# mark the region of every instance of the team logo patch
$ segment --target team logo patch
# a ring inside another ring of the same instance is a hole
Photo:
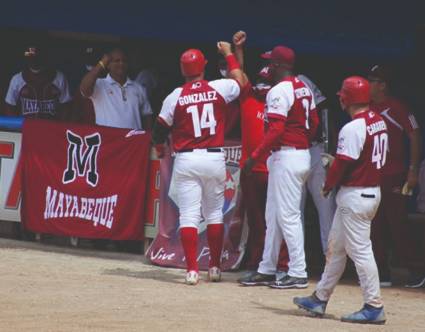
[[[65,184],[73,182],[77,176],[85,176],[88,184],[93,187],[97,185],[99,178],[97,162],[97,158],[101,142],[101,137],[98,132],[84,137],[84,138],[76,134],[69,130],[67,130],[66,135],[68,141],[67,158],[67,167],[63,174],[63,183]]]
[[[278,109],[279,108],[280,100],[282,98],[278,97],[276,97],[272,99],[270,105],[270,107],[274,109]]]

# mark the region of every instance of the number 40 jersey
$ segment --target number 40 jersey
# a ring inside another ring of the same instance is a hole
[[[227,104],[238,98],[240,93],[240,88],[237,82],[232,79],[222,79],[209,82],[204,80],[189,82],[174,90],[164,101],[159,117],[161,122],[171,128],[173,147],[176,152],[184,150],[222,147],[224,142],[225,113],[227,110]]]
[[[341,185],[345,186],[364,187],[380,186],[380,177],[382,169],[386,162],[388,149],[388,135],[386,123],[380,115],[372,111],[365,111],[354,116],[353,120],[345,125],[341,130],[338,137],[337,158],[353,161],[347,170],[345,178],[342,179]]]

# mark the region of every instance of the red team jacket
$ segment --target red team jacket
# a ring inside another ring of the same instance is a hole
[[[387,97],[385,102],[378,104],[371,103],[370,109],[381,115],[387,126],[389,141],[389,150],[390,152],[387,157],[386,163],[382,170],[382,175],[392,175],[406,172],[406,162],[407,160],[405,144],[405,135],[410,133],[414,130],[419,128],[415,118],[401,102],[392,97]]]

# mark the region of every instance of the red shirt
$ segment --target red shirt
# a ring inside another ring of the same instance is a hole
[[[382,171],[383,175],[391,175],[405,172],[407,159],[405,151],[405,142],[406,134],[410,134],[413,130],[418,129],[418,125],[414,116],[414,115],[409,112],[405,105],[398,100],[392,97],[388,97],[384,102],[377,104],[371,104],[370,109],[380,114],[386,123],[387,124],[389,139],[389,153],[387,161]]]
[[[380,181],[381,173],[388,159],[388,133],[386,123],[380,115],[371,111],[365,111],[354,116],[353,120],[345,125],[341,130],[339,134],[336,158],[348,161],[349,163],[339,185],[347,186],[364,187],[371,187],[380,185]],[[333,172],[331,167],[330,172]]]
[[[265,102],[264,97],[262,98],[256,95],[251,84],[249,82],[243,89],[240,96],[241,120],[242,155],[240,161],[240,165],[242,168],[246,160],[263,140],[264,134],[264,116]],[[270,154],[265,154],[256,163],[252,170],[258,172],[267,172],[266,160]]]
[[[231,79],[222,79],[209,82],[204,80],[188,82],[181,87],[174,90],[164,101],[159,117],[163,123],[172,128],[171,131],[174,151],[178,151],[190,149],[198,149],[216,147],[222,147],[224,143],[225,113],[227,110],[227,105],[238,97],[240,92],[240,88],[237,82]]]

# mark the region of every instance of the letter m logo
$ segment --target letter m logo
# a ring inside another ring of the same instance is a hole
[[[97,157],[101,142],[101,137],[99,133],[95,133],[84,137],[84,139],[78,135],[67,129],[67,139],[69,143],[67,153],[67,167],[63,174],[63,183],[66,184],[74,181],[77,176],[86,176],[87,183],[93,187],[97,185],[99,177],[97,167]],[[84,147],[84,153],[83,150],[83,145]]]

